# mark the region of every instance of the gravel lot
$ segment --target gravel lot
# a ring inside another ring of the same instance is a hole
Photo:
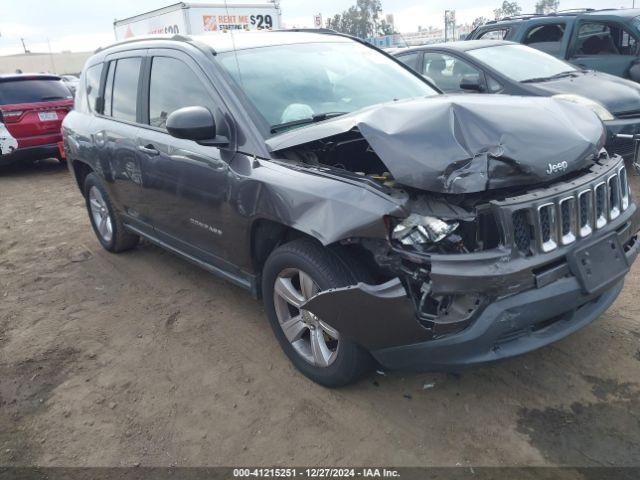
[[[52,161],[0,170],[0,451],[0,464],[58,466],[337,465],[449,466],[454,465],[640,465],[640,304],[638,298],[640,263],[634,266],[621,297],[600,320],[567,339],[542,350],[503,363],[466,370],[457,375],[433,374],[372,374],[353,387],[331,391],[311,383],[293,369],[273,338],[260,304],[243,291],[147,243],[121,256],[102,251],[90,228],[83,201],[65,166]]]

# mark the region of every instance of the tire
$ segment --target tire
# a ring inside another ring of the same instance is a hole
[[[85,179],[83,192],[85,197],[87,209],[92,226],[98,240],[104,249],[113,253],[119,253],[133,248],[139,243],[139,236],[126,231],[120,216],[113,206],[107,192],[98,176],[93,173],[89,173]]]
[[[349,339],[339,337],[339,333],[322,321],[308,312],[298,309],[284,298],[293,298],[290,287],[297,293],[296,299],[299,303],[301,298],[309,298],[319,291],[351,285],[357,282],[356,273],[334,252],[323,247],[312,240],[300,239],[291,242],[275,249],[266,261],[263,271],[262,287],[263,299],[268,318],[275,335],[286,355],[299,371],[313,381],[327,387],[339,387],[354,383],[374,365],[372,359],[367,351]],[[286,295],[280,295],[281,291],[287,291]],[[293,322],[300,317],[300,323]],[[285,332],[284,324],[289,336]]]

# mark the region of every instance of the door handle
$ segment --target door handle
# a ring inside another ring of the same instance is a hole
[[[150,145],[142,146],[138,146],[138,150],[146,154],[153,156],[158,156],[160,153],[153,145],[149,144]]]

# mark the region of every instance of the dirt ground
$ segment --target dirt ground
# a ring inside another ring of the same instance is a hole
[[[65,167],[51,161],[42,164],[0,169],[0,465],[91,466],[336,465],[451,466],[595,465],[640,466],[640,304],[638,300],[640,264],[635,264],[620,298],[600,320],[565,340],[544,349],[503,363],[465,370],[458,374],[372,374],[353,387],[331,391],[309,382],[292,368],[274,339],[261,306],[245,292],[147,243],[121,256],[103,252],[91,231],[82,198]]]

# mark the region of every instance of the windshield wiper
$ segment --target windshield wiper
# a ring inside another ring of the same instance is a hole
[[[581,72],[578,70],[574,70],[570,71],[566,71],[551,76],[534,78],[521,81],[521,83],[534,83],[548,81],[552,80],[567,77],[576,76]]]
[[[283,123],[274,125],[271,126],[271,133],[274,134],[287,129],[299,126],[315,123],[346,114],[347,112],[328,112],[324,113],[316,114],[311,117],[307,118]]]

